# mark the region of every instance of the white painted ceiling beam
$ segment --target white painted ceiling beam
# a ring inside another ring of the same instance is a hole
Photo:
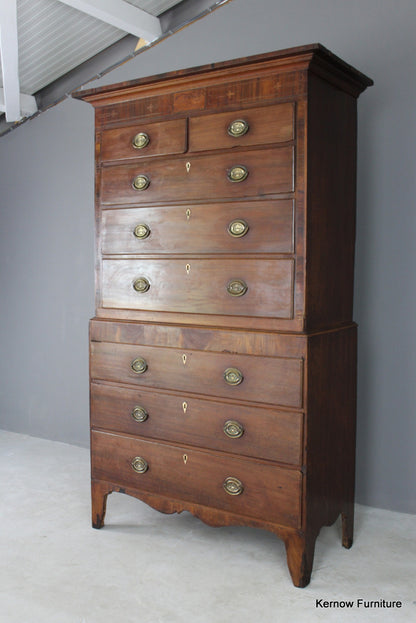
[[[16,0],[0,0],[0,44],[1,62],[3,81],[3,104],[6,115],[6,121],[11,122],[21,120],[20,101],[20,90],[18,68],[18,50],[17,25]]]
[[[19,93],[20,101],[20,114],[19,118],[13,119],[7,119],[7,121],[18,121],[22,117],[30,116],[37,112],[38,109],[35,97],[27,94]],[[0,88],[0,112],[6,112],[6,103],[5,92],[4,88]]]
[[[121,30],[142,38],[149,42],[155,40],[162,34],[162,30],[159,18],[152,15],[143,10],[132,5],[122,0],[58,0],[63,3],[103,21]],[[0,0],[2,2],[9,0]]]

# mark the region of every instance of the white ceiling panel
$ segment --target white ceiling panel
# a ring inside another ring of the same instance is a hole
[[[83,62],[88,58],[117,41],[126,34],[106,24],[54,0],[19,0],[18,5],[18,30],[20,87],[22,92],[32,94],[57,78]]]
[[[71,91],[145,51],[162,38],[173,34],[194,21],[232,0],[0,0],[0,136],[68,96]]]
[[[131,4],[144,10],[156,16],[178,4],[181,0],[126,0]]]
[[[17,7],[19,69],[20,89],[22,93],[33,94],[42,88],[125,36],[125,32],[55,0],[17,0]],[[125,0],[130,4],[156,16],[178,4],[180,0]],[[3,82],[0,77],[0,87]]]

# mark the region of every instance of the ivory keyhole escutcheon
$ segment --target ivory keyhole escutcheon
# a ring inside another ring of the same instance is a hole
[[[186,168],[186,172],[189,174],[191,166],[191,163],[188,161],[185,166]]]
[[[191,210],[188,208],[186,211],[186,219],[189,221],[191,214]]]
[[[187,357],[187,355],[185,354],[183,354],[182,357],[183,364],[186,365]]]
[[[188,455],[186,454],[184,454],[183,457],[184,464],[186,465],[186,464],[188,460]]]
[[[182,406],[184,414],[186,414],[187,408],[188,408],[188,404],[185,400],[182,404]]]
[[[187,275],[189,275],[191,267],[189,263],[187,263],[185,269],[186,267],[186,271]]]

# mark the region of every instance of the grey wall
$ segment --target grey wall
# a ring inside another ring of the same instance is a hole
[[[355,317],[360,326],[357,470],[357,498],[360,503],[416,513],[415,458],[416,419],[414,414],[416,378],[416,287],[413,275],[416,263],[415,172],[416,117],[415,113],[416,3],[412,0],[235,0],[116,70],[95,85],[125,80],[190,66],[319,41],[375,80],[375,86],[364,93],[359,100],[358,212]],[[68,100],[0,140],[1,202],[0,254],[1,278],[0,427],[83,445],[88,444],[87,324],[93,313],[93,108],[82,102]]]

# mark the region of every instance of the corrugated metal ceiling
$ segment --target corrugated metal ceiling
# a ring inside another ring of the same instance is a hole
[[[125,32],[55,0],[17,0],[17,14],[20,88],[22,93],[33,94],[125,36]],[[179,4],[180,0],[125,0],[130,4],[157,16],[174,6]]]

